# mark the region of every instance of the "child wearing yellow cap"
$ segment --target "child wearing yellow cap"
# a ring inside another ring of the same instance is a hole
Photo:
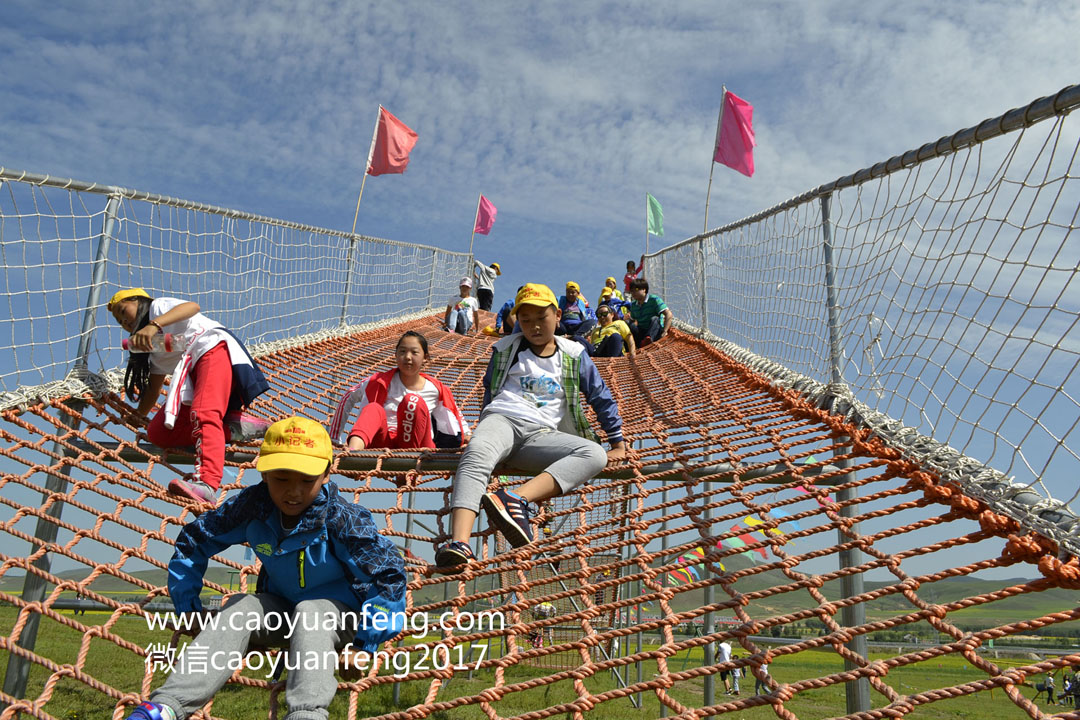
[[[546,285],[526,284],[516,295],[515,310],[517,321],[515,333],[496,342],[483,381],[485,390],[481,418],[461,458],[452,485],[451,540],[437,549],[435,563],[444,571],[453,571],[475,558],[468,544],[480,507],[514,548],[533,542],[531,522],[534,504],[570,491],[591,479],[610,461],[625,457],[621,418],[614,400],[582,344],[554,334],[561,315],[554,294]],[[514,492],[502,489],[485,494],[494,467],[501,462],[535,475]],[[605,453],[590,426],[580,400],[590,403],[612,449]]]
[[[286,698],[290,711],[284,720],[324,720],[338,686],[335,676],[339,651],[354,648],[370,653],[403,630],[406,582],[403,560],[394,543],[380,535],[368,510],[343,499],[329,476],[333,454],[329,435],[320,423],[296,416],[275,423],[266,430],[256,466],[263,481],[229,498],[221,507],[202,514],[180,532],[169,568],[169,592],[177,613],[204,613],[199,596],[208,559],[235,544],[248,544],[262,562],[256,593],[234,595],[215,618],[204,618],[204,628],[184,652],[203,659],[197,666],[185,664],[182,655],[172,676],[129,716],[129,720],[174,720],[186,718],[208,703],[231,676],[250,644],[288,647],[288,653],[281,655],[287,671]]]
[[[617,289],[617,284],[615,276],[610,276],[606,278],[604,287],[596,304],[597,308],[612,298],[620,301],[624,299],[622,292]]]
[[[167,297],[153,298],[141,287],[116,292],[106,306],[114,318],[130,335],[127,346],[131,350],[124,381],[126,397],[139,401],[135,413],[137,423],[145,424],[147,416],[157,403],[166,377],[173,375],[163,408],[148,423],[147,438],[161,448],[195,447],[195,468],[189,477],[170,481],[169,493],[199,502],[213,503],[222,479],[226,442],[237,442],[261,436],[269,423],[240,411],[270,387],[267,381],[241,342],[222,325],[203,314],[198,303]],[[172,351],[153,351],[153,339],[161,333],[181,340]]]
[[[489,265],[485,265],[474,259],[474,276],[477,280],[477,297],[479,309],[489,311],[492,309],[494,294],[494,284],[496,277],[501,275],[501,268],[498,262],[494,262]]]
[[[581,293],[579,283],[572,281],[566,282],[565,294],[558,299],[558,308],[560,312],[560,319],[555,331],[557,335],[563,335],[578,338],[584,338],[589,334],[597,322],[594,312],[588,305],[587,301]]]

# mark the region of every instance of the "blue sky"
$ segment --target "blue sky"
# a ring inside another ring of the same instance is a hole
[[[524,281],[579,281],[589,297],[644,249],[644,196],[649,191],[664,205],[666,236],[651,248],[701,232],[714,126],[723,84],[755,105],[757,175],[752,180],[718,166],[713,186],[709,225],[725,223],[1075,82],[1079,51],[1069,29],[1080,25],[1078,3],[773,3],[382,3],[206,2],[159,4],[131,2],[45,4],[10,0],[0,5],[0,165],[145,190],[336,229],[350,228],[377,107],[382,103],[420,134],[406,174],[373,178],[366,185],[357,231],[369,235],[466,251],[478,192],[495,202],[500,216],[490,237],[477,236],[476,255],[500,262],[506,272],[496,289],[499,301]]]

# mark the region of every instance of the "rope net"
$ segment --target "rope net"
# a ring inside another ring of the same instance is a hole
[[[668,339],[642,350],[637,358],[596,361],[620,408],[631,449],[628,461],[543,508],[535,545],[512,551],[481,519],[473,539],[479,561],[457,576],[432,573],[432,543],[448,538],[450,481],[457,454],[374,450],[336,455],[333,475],[347,499],[365,505],[407,558],[409,630],[377,654],[375,666],[342,675],[332,718],[588,718],[640,711],[641,717],[696,717],[732,712],[748,717],[802,718],[843,715],[845,688],[863,683],[873,708],[852,718],[900,717],[931,704],[965,716],[988,697],[1023,716],[1040,717],[1031,685],[1035,677],[1080,663],[1080,654],[997,657],[1003,642],[1024,643],[1035,633],[1064,634],[1079,617],[1080,566],[1051,540],[1023,529],[863,429],[785,389],[703,340],[674,329]],[[163,662],[189,639],[172,630],[148,629],[147,617],[168,608],[164,572],[178,529],[193,518],[191,508],[164,494],[169,480],[186,472],[190,454],[159,452],[123,421],[123,400],[108,393],[57,398],[1,412],[0,661],[8,666],[1,718],[119,718],[164,679]],[[363,375],[389,366],[399,333],[417,328],[431,340],[431,372],[451,388],[469,422],[476,422],[491,339],[439,332],[439,316],[426,315],[275,351],[259,358],[273,388],[253,408],[267,419],[295,413],[327,421],[341,392]],[[283,681],[249,660],[199,718],[283,717]],[[206,577],[204,602],[253,589],[258,563],[236,547],[214,558]],[[256,445],[230,447],[223,496],[260,480],[253,467]],[[20,670],[29,674],[24,698],[14,696],[7,685]],[[527,479],[501,467],[491,484],[515,485]],[[735,668],[742,674],[740,695],[723,694]],[[729,661],[716,648],[725,641],[733,650]]]
[[[805,194],[776,207],[648,256],[644,273],[678,318],[821,384],[842,383],[866,408],[863,423],[874,413],[957,449],[956,460],[940,470],[964,481],[963,456],[972,457],[1023,484],[1070,503],[1080,494],[1077,483],[1060,481],[1080,473],[1080,348],[1073,339],[1080,319],[1076,243],[1080,214],[1080,124],[1072,109],[1080,104],[1080,87],[1075,86]],[[892,430],[877,422],[878,433]]]

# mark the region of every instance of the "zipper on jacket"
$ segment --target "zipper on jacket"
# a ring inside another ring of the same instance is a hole
[[[299,587],[304,589],[305,585],[304,562],[305,560],[305,549],[300,549],[298,556],[299,578]]]

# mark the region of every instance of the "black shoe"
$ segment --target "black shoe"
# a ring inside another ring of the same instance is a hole
[[[474,554],[468,544],[460,541],[451,541],[441,546],[436,550],[435,557],[435,567],[449,570],[454,572],[476,559]]]
[[[530,520],[532,513],[526,500],[505,490],[500,489],[493,493],[488,493],[483,496],[481,503],[488,516],[489,522],[501,532],[512,547],[517,548],[533,542],[533,532]]]

